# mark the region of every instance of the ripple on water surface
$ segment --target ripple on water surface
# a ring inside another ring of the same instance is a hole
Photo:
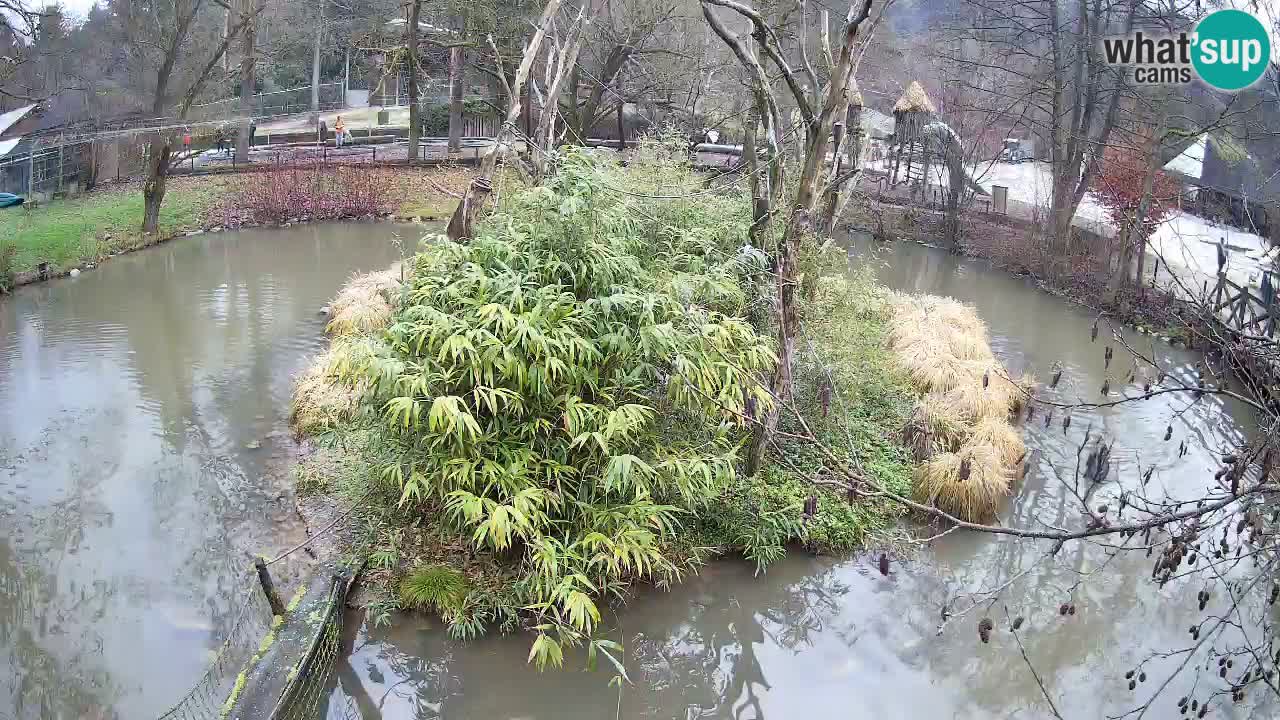
[[[0,668],[0,717],[147,718],[177,699],[199,675],[226,627],[232,594],[240,590],[247,553],[285,546],[271,533],[290,524],[274,482],[285,456],[287,403],[293,374],[325,343],[319,310],[353,272],[383,269],[397,257],[390,225],[314,226],[190,237],[114,259],[77,277],[19,289],[0,305]]]

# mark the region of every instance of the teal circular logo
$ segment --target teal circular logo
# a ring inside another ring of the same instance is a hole
[[[1240,10],[1226,9],[1211,13],[1197,25],[1192,62],[1200,78],[1212,87],[1230,91],[1243,89],[1255,83],[1264,73],[1271,59],[1271,42],[1265,26],[1251,14]]]

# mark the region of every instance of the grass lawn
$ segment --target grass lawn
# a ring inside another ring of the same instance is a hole
[[[140,232],[144,206],[140,183],[101,189],[80,197],[49,202],[30,209],[23,207],[0,210],[0,290],[10,284],[13,275],[36,270],[41,262],[49,262],[51,272],[56,273],[95,262],[111,254],[135,249],[182,232],[215,224],[227,225],[225,209],[238,207],[247,188],[243,176],[171,177],[161,210],[159,236],[145,239]],[[397,170],[386,201],[386,210],[398,218],[447,219],[470,182],[473,172],[463,168],[446,167],[442,168],[404,168]]]
[[[32,209],[14,208],[0,212],[0,237],[14,245],[11,272],[18,273],[35,269],[40,262],[49,262],[52,270],[66,269],[97,260],[105,255],[135,248],[147,244],[140,231],[143,213],[143,198],[140,185],[132,185],[96,191],[80,197],[49,202]],[[205,211],[216,203],[224,181],[219,178],[184,178],[170,181],[160,215],[160,238],[187,228],[200,227]]]
[[[457,207],[460,198],[466,191],[475,173],[469,169],[460,167],[441,167],[437,168],[412,168],[401,172],[397,186],[401,199],[394,211],[396,217],[404,219],[421,218],[425,220],[439,220],[448,219]]]

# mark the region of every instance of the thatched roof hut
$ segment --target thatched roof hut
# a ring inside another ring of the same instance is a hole
[[[912,163],[909,148],[920,142],[920,133],[936,110],[919,81],[912,81],[893,106],[893,143],[902,151],[907,151],[906,166],[910,177]],[[896,163],[893,175],[896,183],[897,170]]]
[[[917,112],[932,113],[936,112],[936,108],[928,97],[924,89],[918,81],[913,80],[895,104],[893,109],[894,113]]]

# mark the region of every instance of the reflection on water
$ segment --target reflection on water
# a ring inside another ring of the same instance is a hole
[[[1174,581],[1161,590],[1149,581],[1150,566],[1142,553],[1115,554],[1100,545],[1073,544],[1044,563],[1045,543],[953,532],[882,578],[869,559],[824,559],[794,553],[759,578],[738,561],[717,562],[670,592],[647,591],[605,623],[615,638],[625,639],[631,686],[609,687],[610,671],[540,673],[525,664],[529,637],[490,637],[466,645],[453,642],[429,620],[404,616],[386,630],[353,623],[350,658],[338,674],[326,716],[376,718],[793,718],[816,717],[931,718],[1047,718],[1051,713],[1009,632],[997,631],[988,646],[977,641],[977,620],[988,613],[1000,629],[1008,626],[1005,611],[1028,618],[1021,633],[1029,657],[1067,718],[1102,718],[1146,701],[1157,681],[1130,693],[1122,674],[1151,651],[1181,648],[1196,613],[1195,588]],[[1069,431],[1037,422],[1026,429],[1029,447],[1040,449],[1040,463],[1016,489],[1001,520],[1009,524],[1072,523],[1075,511],[1051,467],[1073,457],[1088,430],[1116,439],[1113,476],[1132,481],[1137,467],[1155,466],[1151,486],[1175,495],[1200,489],[1213,476],[1213,451],[1234,444],[1251,418],[1246,409],[1212,396],[1178,416],[1190,400],[1169,394],[1151,400],[1075,414]],[[1014,371],[1028,369],[1046,377],[1051,362],[1064,365],[1060,398],[1095,399],[1105,376],[1102,339],[1089,343],[1093,315],[987,266],[916,245],[891,245],[876,256],[862,239],[852,242],[851,266],[873,265],[883,284],[899,289],[950,295],[975,305],[989,326],[996,352]],[[1171,374],[1191,378],[1196,357],[1133,334],[1128,340],[1154,352]],[[1177,717],[1176,700],[1196,684],[1195,668],[1179,675],[1152,707],[1154,717]],[[999,601],[955,620],[938,634],[942,606],[957,612],[971,605],[969,593],[1008,584]],[[1213,717],[1248,717],[1250,708],[1215,701]],[[1178,664],[1176,658],[1148,663],[1147,674],[1161,680]],[[1118,392],[1129,375],[1116,354],[1111,387]],[[1076,603],[1077,615],[1061,618],[1056,609],[1064,601]],[[1189,456],[1178,462],[1178,444],[1188,438]],[[1162,442],[1169,421],[1175,425],[1174,441]],[[1098,497],[1118,491],[1112,483]]]
[[[79,277],[21,289],[0,303],[0,709],[0,718],[146,718],[185,692],[207,664],[241,580],[248,551],[268,552],[299,531],[287,486],[273,464],[289,451],[285,425],[292,374],[324,342],[319,309],[353,270],[383,268],[396,257],[389,226],[335,225],[213,235],[186,239],[115,259]]]

